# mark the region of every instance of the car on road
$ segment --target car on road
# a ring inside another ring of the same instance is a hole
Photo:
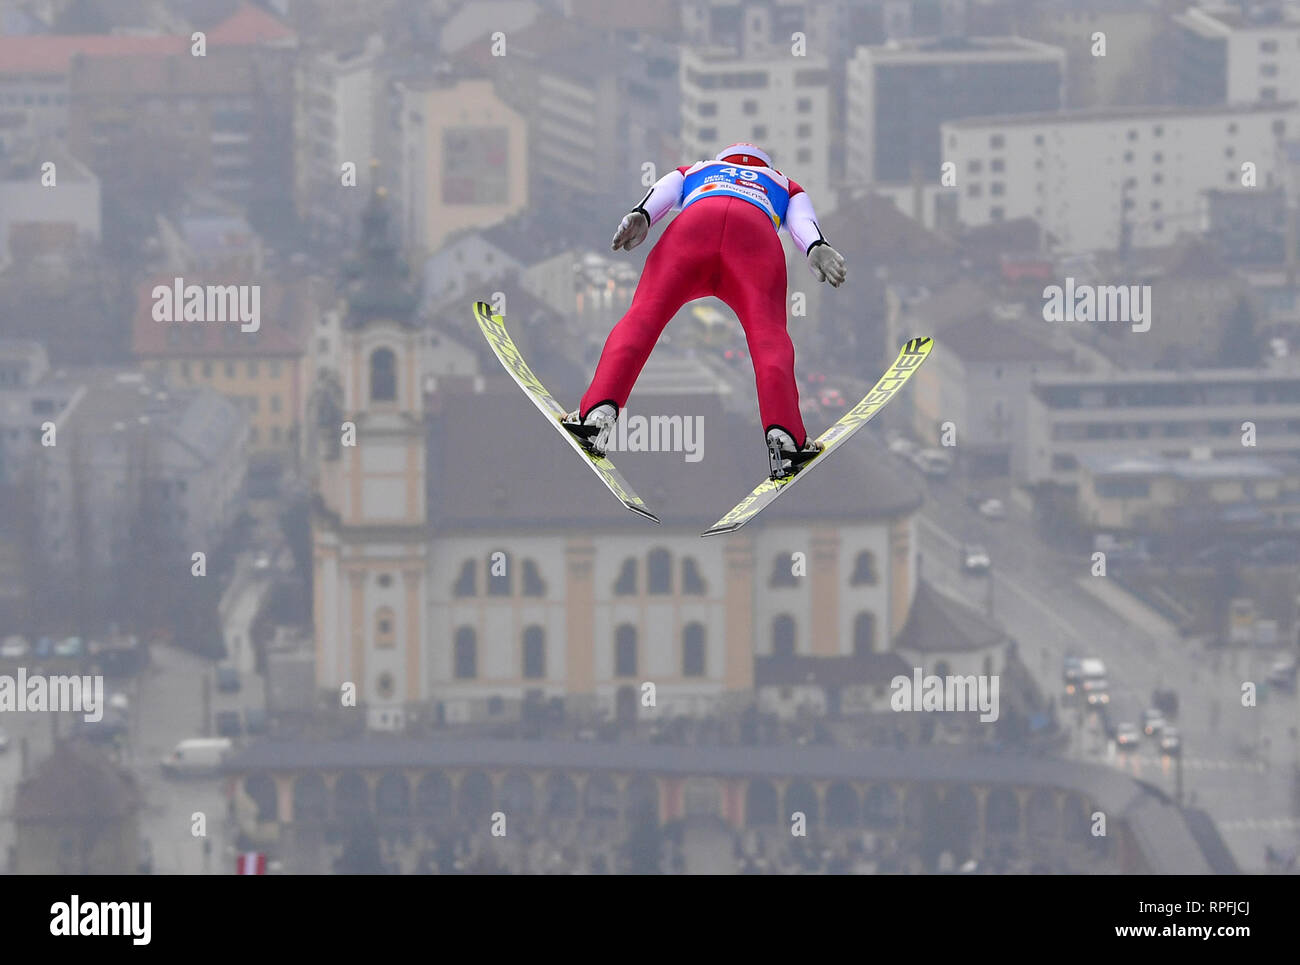
[[[1084,683],[1090,680],[1095,681],[1100,681],[1104,687],[1106,680],[1106,667],[1103,661],[1097,658],[1078,658],[1071,656],[1065,659],[1064,672],[1065,687],[1067,695],[1073,695],[1082,691]]]
[[[75,657],[80,656],[83,652],[83,647],[82,638],[75,636],[70,636],[54,644],[53,649],[53,655],[61,657]]]
[[[271,562],[270,554],[266,552],[260,552],[255,557],[252,565],[254,570],[260,571],[269,569]]]
[[[1153,708],[1149,708],[1143,711],[1142,718],[1142,730],[1145,735],[1151,737],[1157,737],[1165,727],[1165,721],[1162,713],[1159,709]]]
[[[13,659],[21,659],[27,656],[30,650],[30,646],[26,640],[19,636],[13,635],[4,639],[3,643],[0,643],[0,658]]]
[[[1181,753],[1181,736],[1177,728],[1170,726],[1166,726],[1161,733],[1159,741],[1159,746],[1162,753],[1168,755],[1175,756]]]
[[[1115,738],[1117,744],[1121,747],[1132,747],[1137,745],[1140,741],[1142,735],[1138,726],[1130,721],[1126,721],[1119,724],[1116,729]]]
[[[978,544],[970,544],[961,546],[959,554],[959,564],[964,572],[980,574],[987,573],[991,567],[991,560],[986,549]]]
[[[1110,701],[1108,681],[1103,677],[1086,677],[1082,682],[1081,690],[1089,707],[1103,707]]]
[[[934,448],[925,448],[914,453],[912,457],[914,463],[925,476],[932,478],[945,478],[950,474],[953,466],[952,456],[942,450]]]
[[[993,520],[1000,520],[1006,518],[1006,511],[1004,503],[1000,499],[994,498],[989,498],[980,503],[976,508],[980,515]]]
[[[1064,657],[1062,677],[1067,693],[1073,694],[1082,678],[1082,660],[1074,655]]]
[[[197,738],[180,741],[172,752],[159,761],[163,775],[170,777],[183,776],[197,776],[217,774],[233,747],[231,740],[227,738]]]
[[[125,712],[129,710],[130,702],[126,694],[120,691],[111,694],[108,699],[108,705],[110,709],[121,712]]]
[[[89,721],[82,719],[77,726],[81,737],[93,743],[110,744],[118,738],[127,735],[129,731],[129,721],[125,713],[110,709],[97,721]]]
[[[51,637],[41,636],[35,643],[32,650],[32,655],[37,658],[48,658],[53,654],[54,646],[54,642]]]
[[[1293,541],[1280,539],[1275,539],[1264,542],[1250,551],[1249,558],[1251,562],[1276,565],[1294,565],[1300,562],[1300,545]]]
[[[1295,693],[1297,681],[1297,660],[1295,656],[1284,656],[1275,661],[1271,667],[1266,678],[1269,685],[1275,688],[1288,692]]]
[[[887,437],[887,447],[890,452],[905,457],[911,457],[917,450],[918,446],[914,441],[904,436],[895,434]]]

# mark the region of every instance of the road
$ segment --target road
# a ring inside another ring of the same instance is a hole
[[[1114,699],[1139,708],[1148,706],[1153,688],[1174,688],[1180,697],[1177,725],[1183,737],[1183,799],[1210,812],[1240,866],[1247,871],[1263,871],[1265,844],[1287,851],[1299,842],[1295,794],[1300,745],[1296,738],[1297,704],[1295,696],[1271,692],[1255,707],[1242,707],[1242,682],[1261,679],[1272,656],[1238,653],[1218,653],[1179,636],[1171,627],[1124,617],[1083,588],[1084,581],[1108,579],[1090,575],[1091,560],[1045,546],[1033,531],[1028,512],[1017,500],[1005,498],[1009,517],[999,521],[986,520],[963,502],[967,488],[956,480],[929,484],[926,503],[917,524],[924,574],[927,580],[985,609],[991,604],[994,616],[1020,644],[1024,658],[1046,693],[1062,695],[1060,676],[1064,655],[1097,656],[1106,662]],[[1118,752],[1107,739],[1097,714],[1072,710],[1061,718],[1073,728],[1070,755],[1110,764],[1176,794],[1177,760],[1160,754],[1150,739],[1132,753]],[[987,548],[995,566],[990,577],[968,576],[959,570],[956,551],[962,542],[979,542]]]

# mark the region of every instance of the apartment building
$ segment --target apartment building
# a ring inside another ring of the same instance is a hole
[[[1215,4],[1192,8],[1174,17],[1177,90],[1180,104],[1202,104],[1276,103],[1300,100],[1300,16],[1293,5],[1239,5]]]
[[[1293,369],[1213,369],[1115,372],[1107,375],[1040,375],[1031,389],[1027,414],[1028,447],[1027,482],[1032,485],[1048,483],[1074,487],[1080,482],[1080,463],[1093,457],[1128,454],[1179,459],[1197,454],[1223,458],[1242,455],[1300,457],[1300,372]]]
[[[681,57],[682,162],[711,158],[723,147],[737,141],[751,141],[764,147],[773,159],[774,166],[796,180],[810,193],[820,216],[834,211],[837,201],[830,188],[829,168],[831,74],[825,57],[791,57],[788,53],[768,58],[743,58],[726,48],[684,48]]]
[[[1057,238],[1063,250],[1118,249],[1122,240],[1133,247],[1164,247],[1182,231],[1197,229],[1204,214],[1204,191],[1242,185],[1248,162],[1256,185],[1265,189],[1280,181],[1283,161],[1277,144],[1300,130],[1300,108],[1294,103],[1223,107],[1114,109],[969,118],[943,124],[943,160],[955,163],[956,186],[944,189],[954,197],[958,222],[969,227],[1021,217],[1032,217]]]

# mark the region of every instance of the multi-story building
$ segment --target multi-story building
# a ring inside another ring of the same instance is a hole
[[[1205,369],[1186,371],[1125,371],[1099,375],[1039,375],[1029,397],[1027,483],[1074,486],[1080,481],[1080,461],[1094,456],[1131,454],[1149,457],[1188,458],[1195,454],[1225,457],[1248,455],[1300,457],[1300,371],[1281,369]]]
[[[1078,495],[1079,518],[1086,527],[1116,533],[1136,532],[1159,537],[1190,535],[1207,542],[1230,535],[1294,533],[1300,531],[1300,462],[1288,459],[1241,456],[1229,459],[1175,459],[1099,453],[1082,459]]]
[[[69,116],[72,97],[70,75],[74,61],[101,57],[134,58],[173,56],[185,52],[189,43],[181,36],[100,35],[37,35],[0,35],[0,149],[7,154],[52,138],[62,140],[69,135]]]
[[[51,372],[45,346],[35,340],[0,338],[0,486],[18,483],[30,465],[33,454],[40,450],[41,424],[56,417],[81,390],[82,382],[65,371]]]
[[[1300,101],[1300,20],[1293,5],[1214,4],[1190,9],[1172,18],[1175,26],[1177,95],[1180,103],[1201,105]]]
[[[847,137],[845,183],[870,186],[879,193],[886,193],[908,211],[913,180],[937,185],[942,161],[950,159],[940,143],[941,124],[970,116],[1052,112],[1062,107],[1065,54],[1061,48],[1016,37],[917,39],[859,48],[847,65]],[[926,225],[935,223],[932,210],[921,219]]]
[[[441,73],[430,79],[397,81],[396,89],[401,105],[397,131],[401,149],[400,199],[402,206],[402,234],[406,245],[425,253],[436,251],[450,234],[467,227],[487,227],[524,208],[529,201],[526,155],[527,124],[525,117],[500,98],[488,79],[467,79],[454,81]]]
[[[294,195],[298,216],[326,231],[336,232],[355,221],[368,191],[369,161],[377,156],[382,124],[386,117],[381,100],[385,90],[382,64],[384,49],[381,36],[372,34],[361,48],[345,53],[329,51],[313,53],[301,59],[297,70],[294,121],[295,148]],[[356,188],[343,186],[343,164],[355,164]]]
[[[180,42],[180,50],[152,55],[70,57],[67,72],[69,94],[68,141],[71,150],[106,182],[140,185],[144,171],[157,179],[157,190],[177,186],[205,190],[246,207],[251,215],[264,223],[277,224],[276,215],[291,212],[294,156],[293,127],[295,37],[289,29],[262,10],[244,3],[231,17],[206,32],[206,55],[192,56],[188,37],[170,39]]]
[[[530,207],[548,220],[559,234],[584,233],[622,213],[645,191],[642,182],[648,163],[659,173],[677,160],[680,117],[677,48],[651,31],[593,27],[589,20],[547,15],[508,36],[508,57],[491,57],[488,40],[464,50],[457,58],[464,68],[492,78],[497,94],[528,120],[527,148]],[[598,20],[617,19],[621,11],[607,11]],[[575,50],[583,51],[581,58],[570,55]]]
[[[1243,185],[1246,163],[1254,164],[1254,184],[1266,188],[1278,182],[1282,163],[1278,142],[1300,129],[1300,110],[1295,103],[1225,107],[1116,109],[962,119],[943,124],[943,159],[955,163],[956,186],[944,189],[956,197],[957,219],[967,227],[1021,217],[1033,217],[1068,250],[1117,249],[1123,243],[1137,248],[1169,245],[1179,232],[1195,228],[1203,216],[1203,193],[1211,188]]]
[[[309,283],[259,283],[260,325],[258,331],[243,331],[240,321],[162,322],[153,320],[154,288],[159,285],[173,287],[175,278],[156,277],[140,285],[132,329],[132,352],[142,368],[159,374],[177,388],[209,387],[248,412],[250,450],[292,462],[298,453],[300,428],[306,416],[309,389],[314,375],[315,334],[312,323],[316,307]],[[198,275],[182,278],[186,286],[203,284],[206,279]]]
[[[1045,325],[1035,334],[1024,319],[998,317],[987,309],[976,310],[960,321],[932,333],[943,349],[930,364],[917,372],[911,394],[914,432],[933,446],[943,441],[945,424],[952,426],[957,450],[971,475],[1023,475],[1026,463],[1026,409],[1030,386],[1039,374],[1068,371],[1073,363],[1071,354]]]
[[[825,56],[792,57],[787,53],[762,57],[740,57],[728,48],[683,48],[681,59],[682,160],[687,162],[714,157],[718,150],[735,141],[749,141],[762,145],[772,157],[774,166],[794,179],[809,192],[820,215],[830,214],[838,203],[831,189],[829,159],[830,127],[830,73]]]
[[[82,388],[55,417],[56,444],[42,449],[42,458],[34,461],[44,561],[56,569],[85,565],[97,571],[126,560],[139,533],[141,507],[147,506],[149,526],[174,536],[184,547],[213,548],[241,510],[248,457],[248,423],[240,409],[214,392],[203,390],[177,391],[139,372],[110,373],[92,371],[79,373]]]

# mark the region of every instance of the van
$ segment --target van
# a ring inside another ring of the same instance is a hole
[[[160,761],[162,773],[167,776],[195,776],[217,774],[233,746],[229,738],[199,738],[180,741],[172,752]]]

